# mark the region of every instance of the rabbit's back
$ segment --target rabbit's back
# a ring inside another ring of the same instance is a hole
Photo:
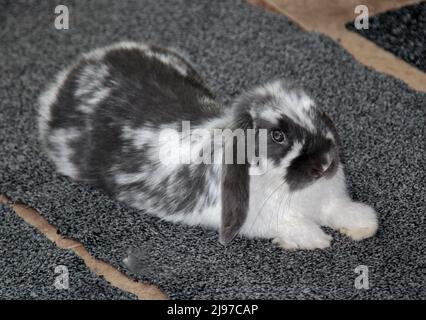
[[[132,43],[122,43],[102,49],[98,49],[84,55],[72,66],[59,74],[54,82],[40,97],[39,118],[39,133],[42,144],[59,172],[76,180],[92,183],[129,202],[138,194],[145,192],[152,200],[159,184],[170,180],[159,163],[152,160],[151,154],[157,151],[153,145],[158,139],[159,132],[163,129],[171,128],[180,130],[182,121],[190,121],[192,125],[196,125],[221,114],[223,110],[215,103],[214,98],[194,68],[183,58],[174,52],[158,47]],[[189,167],[182,167],[172,175],[185,179],[184,171]],[[188,189],[197,186],[200,191],[204,189],[189,180]],[[165,200],[164,195],[157,194]],[[182,186],[187,182],[182,180]]]

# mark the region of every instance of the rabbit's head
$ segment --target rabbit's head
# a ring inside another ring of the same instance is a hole
[[[238,98],[232,107],[232,129],[240,129],[247,133],[250,129],[255,132],[255,155],[258,161],[263,164],[263,170],[257,171],[260,176],[255,179],[272,179],[281,181],[287,192],[295,192],[315,183],[321,179],[328,179],[334,175],[340,163],[338,146],[339,140],[336,130],[330,118],[317,107],[313,101],[304,91],[285,81],[275,81],[247,92]],[[244,223],[249,207],[250,185],[250,171],[253,167],[253,160],[248,151],[249,142],[245,151],[245,163],[224,164],[222,172],[222,212],[221,243],[227,243],[233,239]],[[235,156],[242,151],[238,147],[238,142],[225,145],[225,150],[231,148]],[[260,152],[262,148],[267,152]]]

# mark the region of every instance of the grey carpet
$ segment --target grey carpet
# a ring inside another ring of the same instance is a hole
[[[313,33],[304,33],[282,16],[270,14],[239,1],[175,0],[127,1],[60,1],[70,8],[70,30],[60,32],[53,27],[53,2],[1,1],[2,7],[0,11],[0,95],[1,121],[0,192],[35,207],[64,234],[82,242],[94,256],[109,261],[131,276],[157,284],[172,298],[368,299],[401,299],[426,298],[425,277],[426,260],[425,217],[425,116],[426,94],[413,91],[400,81],[373,71],[361,65],[329,38]],[[227,249],[219,244],[216,232],[200,228],[169,224],[126,207],[91,187],[77,184],[55,173],[52,166],[40,151],[36,138],[34,118],[36,96],[57,71],[66,65],[81,52],[122,39],[146,41],[180,48],[188,53],[223,102],[227,104],[238,92],[277,77],[293,78],[303,83],[321,105],[334,119],[342,136],[349,188],[355,199],[369,203],[379,211],[380,229],[376,237],[360,242],[354,242],[333,232],[334,240],[331,248],[323,251],[306,251],[286,252],[263,240],[236,239]],[[357,265],[369,266],[370,290],[357,290],[354,286]],[[122,261],[131,247],[135,267],[133,271],[127,270]]]
[[[111,286],[104,280],[89,271],[82,260],[70,251],[57,248],[52,243],[23,221],[10,209],[0,205],[0,271],[0,299],[94,299],[98,300],[105,299],[135,299],[136,297]],[[55,287],[55,279],[63,275],[63,271],[54,268],[65,266],[68,271],[68,289],[60,287]]]
[[[350,30],[358,33],[411,64],[425,72],[426,72],[426,47],[425,43],[426,35],[426,1],[420,3],[385,12],[369,18],[369,29],[356,29],[353,22],[347,24],[346,27]]]

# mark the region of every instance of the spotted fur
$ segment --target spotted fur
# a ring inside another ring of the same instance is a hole
[[[320,225],[333,227],[358,240],[373,235],[377,228],[376,214],[370,207],[351,201],[346,190],[343,169],[339,155],[339,139],[331,121],[304,91],[285,81],[274,81],[249,91],[241,96],[227,109],[220,105],[193,66],[184,58],[174,51],[146,44],[124,42],[86,53],[72,66],[60,73],[39,99],[39,135],[47,153],[59,172],[75,180],[93,184],[133,207],[158,216],[169,221],[220,228],[221,241],[226,244],[237,235],[272,238],[286,249],[310,249],[327,247],[332,239],[321,230]],[[196,129],[207,129],[211,134],[218,129],[267,131],[267,155],[262,160],[267,169],[260,175],[250,175],[253,164],[247,158],[243,164],[223,164],[228,147],[226,143],[213,141],[198,133]],[[192,136],[181,135],[178,145],[173,140],[173,132],[183,130],[184,122],[190,122]],[[182,153],[191,161],[183,163],[176,161],[164,162],[159,156],[164,151],[172,158]],[[194,162],[215,148],[220,151],[211,155],[215,161],[210,164]],[[285,141],[277,144],[270,136],[275,129],[284,133]]]

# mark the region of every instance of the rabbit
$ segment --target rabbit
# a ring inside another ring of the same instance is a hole
[[[84,54],[72,66],[61,72],[39,98],[38,130],[41,143],[58,172],[76,181],[92,184],[132,207],[170,222],[201,226],[219,230],[219,241],[226,246],[237,236],[268,239],[285,249],[323,249],[330,246],[332,237],[323,231],[322,226],[333,228],[355,240],[365,239],[374,235],[378,227],[377,212],[368,205],[352,201],[346,188],[344,171],[340,154],[340,142],[335,126],[327,115],[319,109],[313,100],[302,88],[287,80],[280,79],[255,87],[240,95],[227,108],[219,103],[202,78],[187,58],[173,50],[143,43],[122,42]],[[255,153],[249,156],[245,154],[246,147],[240,152],[233,136],[218,142],[196,132],[202,130],[206,132],[254,132],[255,144],[262,135],[263,143],[255,146]],[[225,162],[226,153],[238,157],[242,154],[243,161]],[[195,157],[202,155],[212,157],[211,163],[195,162]],[[186,155],[186,160],[166,161],[159,154],[168,154],[171,159]],[[259,154],[261,146],[266,152]]]

